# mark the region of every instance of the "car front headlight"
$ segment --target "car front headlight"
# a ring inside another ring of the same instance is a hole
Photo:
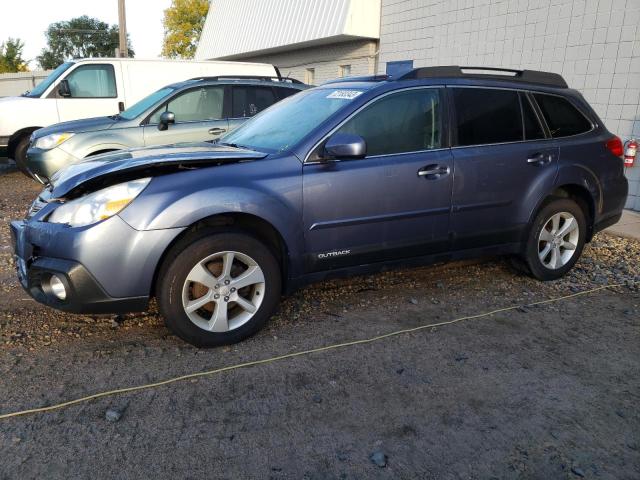
[[[86,226],[107,219],[120,212],[138,196],[150,182],[151,178],[143,178],[111,186],[63,204],[54,210],[47,220],[49,222],[67,224],[73,227]]]
[[[74,135],[74,133],[65,132],[67,133],[60,133],[47,135],[39,138],[35,140],[34,147],[44,150],[49,150],[53,148],[58,146],[63,143]]]

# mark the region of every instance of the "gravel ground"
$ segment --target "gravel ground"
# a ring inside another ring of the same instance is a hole
[[[14,172],[0,176],[0,413],[49,404],[93,393],[379,334],[577,292],[602,285],[626,285],[537,307],[527,307],[475,320],[399,336],[377,342],[191,380],[133,394],[110,397],[48,413],[0,421],[0,478],[177,477],[298,479],[303,478],[640,478],[640,383],[640,283],[640,242],[599,234],[587,248],[576,268],[562,280],[543,284],[513,272],[502,259],[437,266],[315,284],[287,298],[264,332],[236,346],[203,351],[192,348],[170,335],[155,312],[121,318],[66,315],[36,304],[20,289],[14,277],[7,220],[21,217],[40,188]]]

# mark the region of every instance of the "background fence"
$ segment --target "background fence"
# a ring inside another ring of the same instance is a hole
[[[40,71],[0,74],[0,97],[20,95],[26,91],[32,89],[52,72],[50,71]]]

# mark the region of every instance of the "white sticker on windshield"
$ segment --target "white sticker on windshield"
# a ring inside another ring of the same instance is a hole
[[[327,98],[343,99],[348,100],[352,100],[363,93],[362,91],[352,90],[335,90],[326,97]]]

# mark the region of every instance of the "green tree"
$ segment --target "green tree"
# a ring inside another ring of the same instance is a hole
[[[168,58],[193,58],[195,54],[196,50],[209,8],[209,0],[172,0],[171,6],[164,11],[164,17],[163,21],[164,29],[164,37],[162,55]]]
[[[119,45],[117,25],[110,25],[97,19],[85,15],[66,21],[61,21],[50,24],[45,34],[47,39],[47,48],[43,49],[37,58],[38,62],[43,69],[49,69],[54,68],[68,59],[77,58],[113,57],[115,50]],[[131,43],[128,38],[129,57],[134,57],[134,52],[131,47]]]
[[[5,42],[0,43],[0,73],[19,72],[28,71],[27,65],[22,56],[24,45],[24,43],[19,39],[10,38]]]

